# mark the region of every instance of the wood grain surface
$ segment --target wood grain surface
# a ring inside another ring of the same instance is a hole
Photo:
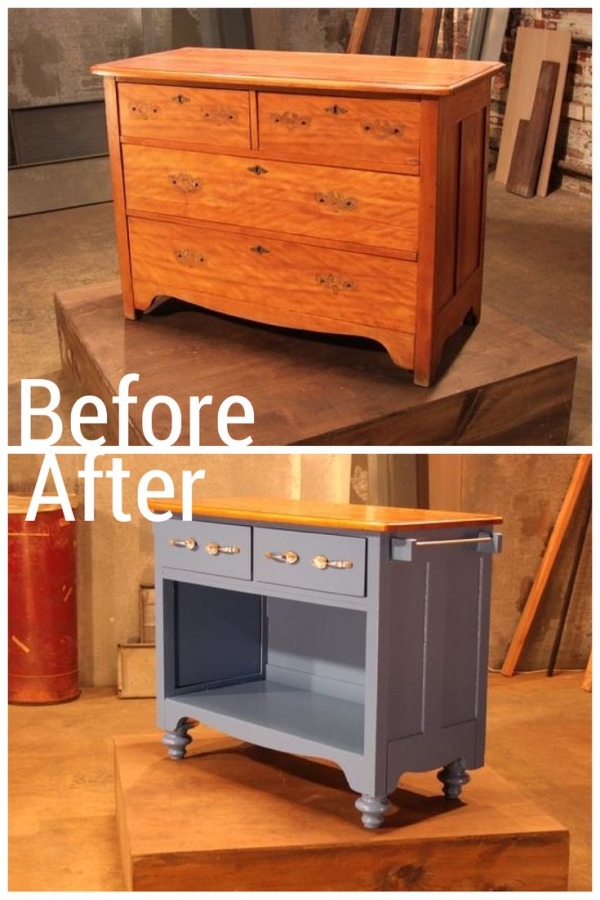
[[[278,524],[312,526],[316,527],[378,532],[389,532],[449,527],[481,526],[502,523],[502,517],[488,514],[438,511],[322,502],[254,497],[250,498],[207,498],[199,501],[192,506],[194,515],[227,519],[242,519],[254,522],[270,522]],[[157,500],[150,503],[151,508],[157,511],[170,510],[174,513],[182,513],[181,501],[165,501]]]
[[[298,88],[311,91],[372,91],[441,96],[459,91],[482,78],[490,78],[503,68],[502,64],[474,61],[377,56],[353,54],[287,52],[284,60],[280,51],[197,48],[190,47],[91,66],[91,71],[98,75],[108,75],[132,81],[147,81],[159,83],[243,87]]]
[[[355,797],[338,768],[323,762],[270,751],[235,741],[201,725],[197,727],[185,761],[168,760],[158,734],[115,738],[115,770],[117,818],[124,874],[130,891],[228,890],[353,891],[552,891],[567,890],[569,835],[565,828],[487,767],[477,771],[458,802],[442,798],[434,772],[405,775],[391,798],[393,807],[384,827],[374,834],[361,827],[353,802]]]
[[[124,145],[123,154],[128,209],[261,229],[270,231],[400,250],[415,254],[418,248],[418,221],[419,179],[407,176],[312,165],[302,165],[270,160]]]
[[[549,122],[555,97],[556,85],[560,67],[558,63],[542,61],[533,106],[531,118],[527,120],[523,119],[519,121],[512,159],[506,184],[506,190],[528,199],[534,195],[547,136]]]
[[[90,393],[102,398],[110,411],[107,432],[112,443],[116,443],[115,405],[111,402],[123,375],[139,372],[138,403],[131,408],[130,439],[135,444],[146,443],[140,426],[143,405],[158,393],[174,397],[184,411],[191,395],[212,395],[216,405],[230,395],[243,393],[254,405],[256,424],[231,427],[232,437],[242,439],[251,433],[255,446],[316,445],[559,445],[566,444],[576,357],[535,332],[487,307],[481,323],[459,353],[451,340],[442,361],[442,378],[429,390],[414,386],[409,374],[396,368],[383,349],[367,342],[274,329],[211,314],[185,304],[167,304],[137,323],[123,320],[119,284],[114,282],[61,291],[55,301],[63,370],[80,394]],[[207,446],[221,446],[214,415],[208,411],[201,428],[201,442]],[[168,436],[171,423],[155,421],[155,434]],[[180,445],[190,440],[185,417]]]

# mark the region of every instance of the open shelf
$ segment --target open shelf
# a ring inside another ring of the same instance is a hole
[[[215,689],[176,695],[173,699],[197,711],[199,720],[211,725],[210,714],[226,716],[258,729],[262,727],[293,735],[333,748],[362,755],[364,747],[364,708],[363,704],[268,680],[260,680]]]

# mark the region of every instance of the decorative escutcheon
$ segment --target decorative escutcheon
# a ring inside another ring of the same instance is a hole
[[[332,115],[337,116],[346,115],[348,111],[344,108],[334,103],[334,105],[325,109],[325,113],[326,112]]]
[[[379,139],[384,139],[392,137],[400,137],[404,134],[405,128],[402,124],[396,123],[391,123],[386,120],[381,120],[377,119],[372,121],[363,123],[362,128],[363,132],[368,133]]]
[[[251,251],[259,255],[269,254],[271,251],[267,248],[259,244],[260,245],[255,245],[249,248]]]
[[[238,115],[236,111],[223,107],[201,107],[200,111],[203,119],[208,120],[219,126],[229,124],[232,122],[237,121]]]
[[[268,174],[268,170],[267,170],[259,165],[254,166],[250,167],[246,170],[258,176],[265,174]]]
[[[168,176],[170,184],[185,193],[194,192],[202,188],[202,181],[197,177],[189,173],[181,172],[177,174],[171,174]]]
[[[160,106],[144,102],[141,102],[130,105],[130,110],[133,115],[144,120],[150,119],[153,115],[157,115],[160,111]]]
[[[276,124],[281,124],[289,130],[291,131],[303,127],[310,128],[311,121],[311,117],[299,115],[297,112],[286,111],[285,112],[272,114],[271,117],[272,121]]]
[[[191,268],[201,266],[206,262],[205,257],[201,254],[189,249],[178,249],[174,251],[175,258],[178,262]]]
[[[197,546],[197,542],[191,538],[186,539],[169,539],[169,545],[176,548],[185,549],[191,551],[195,550]]]
[[[351,281],[332,274],[325,275],[317,275],[316,280],[318,284],[330,290],[336,296],[341,290],[348,291],[352,291],[356,289],[355,284]]]
[[[172,101],[180,105],[191,102],[191,98],[183,94],[178,94],[172,97]]]
[[[328,568],[343,569],[353,569],[353,562],[350,560],[329,560],[326,556],[318,555],[313,557],[311,561],[312,566],[318,569],[323,570]]]
[[[226,554],[240,554],[240,548],[234,545],[230,546],[224,546],[214,542],[210,542],[206,544],[204,548],[207,553],[212,556],[216,556],[221,553]]]
[[[299,555],[293,551],[285,551],[281,553],[275,553],[271,551],[265,551],[264,555],[268,559],[273,561],[280,562],[290,565],[296,564],[299,560]]]
[[[315,194],[315,200],[320,205],[330,207],[334,212],[351,211],[355,209],[358,204],[356,198],[352,197],[346,196],[336,191],[331,191],[327,193],[319,193]]]

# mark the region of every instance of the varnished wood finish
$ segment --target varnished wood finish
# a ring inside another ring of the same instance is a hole
[[[334,766],[244,744],[199,725],[187,760],[180,764],[164,759],[164,750],[154,734],[115,738],[116,811],[124,875],[129,891],[294,891],[559,891],[567,889],[569,836],[565,828],[487,767],[477,770],[464,803],[449,802],[438,793],[432,773],[405,775],[391,797],[394,808],[387,820],[388,826],[372,834],[359,826],[342,773]],[[199,797],[204,814],[198,815]]]
[[[226,147],[250,148],[249,98],[247,92],[213,89],[183,88],[176,90],[169,86],[157,84],[125,84],[118,85],[121,135],[128,138],[168,136],[170,140],[182,143],[197,142]]]
[[[412,385],[408,373],[399,372],[383,349],[367,343],[255,326],[251,323],[228,319],[182,304],[164,316],[160,310],[136,323],[123,320],[118,282],[60,292],[55,304],[63,370],[79,394],[93,394],[103,399],[108,411],[107,442],[116,443],[117,408],[112,402],[121,378],[132,371],[141,374],[134,390],[139,402],[130,408],[132,444],[146,444],[140,423],[145,403],[160,393],[173,397],[184,412],[180,446],[189,443],[188,408],[190,395],[213,395],[215,405],[241,389],[254,406],[256,424],[231,426],[230,435],[239,440],[251,435],[255,446],[316,445],[324,446],[507,445],[565,445],[567,438],[576,361],[574,356],[537,333],[518,324],[490,308],[459,355],[452,346],[442,361],[443,376],[428,392]],[[204,411],[201,424],[202,446],[221,446],[214,405]],[[172,428],[166,407],[156,408],[155,435],[166,438]]]
[[[356,54],[333,54],[296,52],[256,51],[204,48],[183,48],[92,66],[92,73],[133,81],[214,86],[231,86],[311,91],[361,91],[399,94],[444,96],[463,90],[483,78],[490,78],[504,67],[497,63],[436,59],[416,59]]]
[[[119,113],[117,88],[114,77],[106,77],[104,81],[104,92],[110,160],[111,181],[115,219],[115,224],[124,313],[127,318],[135,318],[135,312],[131,274],[131,267],[126,214],[126,206],[122,159],[119,137]]]
[[[286,233],[415,252],[418,248],[418,203],[419,179],[406,176],[320,166],[300,165],[278,161],[124,145],[122,149],[128,208],[193,219],[259,228],[277,233]]]
[[[388,171],[418,173],[419,157],[421,104],[415,100],[366,99],[349,97],[268,93],[259,93],[260,146],[265,153],[277,152],[291,145],[298,160],[336,165],[339,164],[365,168],[384,168]]]
[[[374,506],[320,502],[315,501],[259,498],[203,498],[192,505],[193,514],[203,518],[210,517],[261,522],[268,521],[275,524],[354,530],[370,532],[388,532],[403,531],[418,528],[430,529],[442,527],[457,528],[467,525],[480,526],[502,523],[502,518],[494,515]],[[181,514],[182,502],[156,500],[149,503],[154,511],[170,510],[175,514]]]
[[[243,234],[235,235],[213,229],[131,218],[129,222],[133,265],[133,278],[136,309],[149,309],[154,297],[162,293],[161,286],[168,283],[176,296],[214,310],[283,326],[320,330],[332,333],[371,335],[382,342],[399,365],[412,369],[412,353],[416,283],[416,264],[405,261],[344,252],[276,240],[258,244]],[[373,320],[371,305],[376,297],[378,308],[377,321]]]
[[[135,310],[150,310],[156,297],[170,295],[218,311],[274,325],[373,338],[383,344],[399,367],[414,369],[414,382],[428,387],[436,375],[447,340],[470,312],[474,322],[479,319],[480,299],[473,287],[481,282],[485,171],[490,78],[501,66],[489,63],[327,54],[281,53],[187,48],[95,67],[93,71],[118,80],[120,104],[119,142],[112,136],[115,159],[123,162],[127,211],[116,205],[121,255],[133,254]],[[174,247],[188,221],[206,229],[190,234],[191,245]],[[248,243],[256,249],[258,260],[247,258]],[[127,315],[133,313],[126,283]],[[127,233],[122,220],[126,214],[131,219]],[[212,263],[203,257],[208,246]]]

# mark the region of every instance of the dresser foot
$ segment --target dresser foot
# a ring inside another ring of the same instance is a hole
[[[385,815],[391,807],[391,803],[386,796],[380,797],[375,797],[364,794],[355,801],[355,806],[361,813],[362,824],[368,829],[375,829],[381,826]]]
[[[198,723],[194,720],[183,717],[179,720],[176,726],[172,731],[166,732],[162,739],[162,743],[166,745],[168,749],[168,754],[171,759],[178,760],[183,759],[186,754],[187,747],[192,740],[187,731]]]
[[[437,777],[443,784],[443,793],[449,799],[458,799],[462,791],[462,787],[470,781],[470,777],[466,770],[462,759],[456,759],[447,765],[437,773]]]

